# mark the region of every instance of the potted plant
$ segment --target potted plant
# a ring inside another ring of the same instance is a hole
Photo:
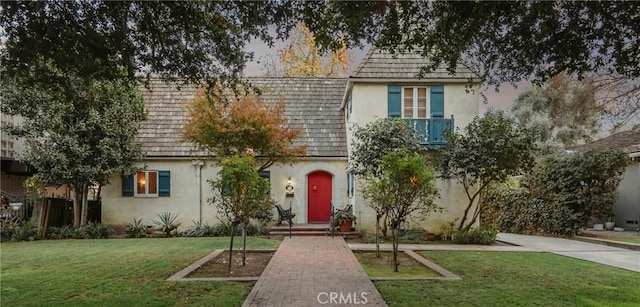
[[[339,210],[341,211],[337,211],[334,217],[336,225],[340,227],[339,228],[340,232],[347,232],[351,230],[353,223],[356,219],[355,215],[350,212],[346,210]]]
[[[613,220],[613,215],[609,215],[606,222],[605,223],[605,229],[610,231],[614,229],[615,225],[615,222]]]

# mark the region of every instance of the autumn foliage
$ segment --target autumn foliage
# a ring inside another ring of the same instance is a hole
[[[218,157],[224,157],[236,154],[242,155],[249,149],[259,158],[258,169],[263,171],[275,162],[289,162],[297,157],[305,155],[307,151],[306,145],[295,146],[294,141],[303,131],[289,127],[287,119],[284,114],[285,104],[284,99],[280,99],[277,103],[271,106],[264,103],[258,94],[241,85],[237,85],[233,90],[223,86],[214,86],[209,89],[200,89],[195,98],[187,107],[189,119],[183,130],[184,139]]]
[[[279,51],[285,77],[328,76],[326,77],[345,76],[351,63],[351,57],[344,40],[340,41],[340,48],[333,51],[329,51],[325,57],[316,45],[316,40],[314,34],[305,26],[299,23],[293,35],[288,38],[289,45]]]

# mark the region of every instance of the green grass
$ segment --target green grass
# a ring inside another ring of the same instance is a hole
[[[640,274],[621,269],[546,253],[517,253],[428,251],[421,254],[460,276],[463,280],[453,281],[380,281],[375,283],[387,303],[391,306],[425,306],[425,301],[430,306],[638,306],[640,302]]]
[[[630,243],[640,244],[640,237],[610,237],[605,239],[616,241]]]
[[[390,252],[385,252],[381,253],[381,258],[376,257],[376,252],[354,252],[354,254],[360,263],[367,275],[371,277],[432,277],[439,276],[438,273],[426,267],[404,253],[400,251],[398,254],[399,264],[399,272],[393,272],[392,261],[391,259],[392,255]]]
[[[1,287],[0,298],[1,306],[192,306],[240,306],[251,288],[252,283],[216,282],[166,282],[165,279],[214,250],[228,247],[229,238],[217,238],[118,239],[102,240],[65,240],[5,243],[1,244],[0,273]],[[247,245],[252,248],[277,248],[281,241],[256,238],[248,238]]]

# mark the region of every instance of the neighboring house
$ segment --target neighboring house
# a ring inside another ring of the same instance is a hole
[[[0,191],[5,198],[12,202],[23,202],[25,195],[25,191],[23,185],[24,180],[33,174],[33,171],[24,163],[19,160],[23,152],[24,142],[22,139],[17,139],[12,137],[3,130],[0,134],[0,157],[1,161],[0,174]],[[2,114],[0,118],[0,128],[10,124],[20,125],[22,121],[20,117]]]
[[[346,171],[352,136],[351,126],[355,123],[361,126],[378,118],[399,117],[407,119],[423,137],[422,144],[429,148],[438,148],[445,144],[444,130],[465,127],[478,113],[479,83],[473,80],[474,75],[461,65],[454,76],[442,68],[417,78],[421,66],[430,64],[417,54],[392,56],[372,49],[365,57],[353,76],[346,78],[249,78],[250,82],[256,87],[264,89],[262,99],[267,103],[274,103],[283,96],[286,103],[285,114],[293,127],[303,128],[303,134],[296,142],[308,145],[308,154],[293,164],[275,164],[261,175],[270,178],[272,197],[285,208],[292,207],[296,223],[325,223],[329,221],[331,206],[342,208],[349,204],[353,206],[360,228],[373,229],[375,218],[373,210],[367,207],[359,192],[358,183]],[[152,81],[149,89],[143,91],[149,118],[143,123],[138,139],[147,153],[144,163],[146,170],[128,178],[115,177],[103,188],[102,222],[108,224],[124,224],[132,222],[134,218],[144,218],[147,224],[161,212],[170,211],[180,214],[182,224],[186,227],[192,222],[218,223],[216,209],[207,203],[212,194],[208,179],[216,177],[220,168],[215,162],[182,141],[182,129],[187,120],[184,106],[194,98],[196,88],[185,86],[180,88],[160,81]],[[436,214],[422,226],[436,232],[443,224],[461,216],[467,201],[461,186],[453,181],[438,181],[441,197],[438,203],[447,209],[441,214]],[[285,187],[290,179],[294,189],[294,197],[285,197]],[[468,92],[470,84],[475,91]]]
[[[447,143],[443,132],[448,129],[461,129],[468,125],[479,112],[479,82],[471,71],[463,65],[457,65],[455,75],[450,74],[445,68],[438,68],[419,77],[421,67],[430,66],[429,60],[416,53],[392,54],[372,48],[368,53],[348,81],[343,103],[347,125],[347,139],[350,153],[353,132],[350,128],[355,124],[362,126],[379,118],[393,117],[406,119],[422,137],[421,142],[426,148],[436,149]],[[438,180],[437,185],[440,190],[440,199],[436,202],[446,209],[441,213],[435,213],[419,226],[437,232],[441,226],[460,217],[468,202],[463,187],[453,180]],[[360,222],[370,230],[375,224],[375,212],[368,207],[360,192],[361,183],[349,176],[350,184],[350,202],[354,207],[354,213],[361,218]],[[404,225],[412,228],[418,225]]]
[[[574,150],[582,152],[610,149],[616,149],[628,154],[632,162],[626,169],[623,178],[618,187],[618,198],[614,207],[614,221],[618,227],[623,227],[627,230],[631,230],[635,231],[640,229],[640,131],[625,131],[610,136],[575,148]]]

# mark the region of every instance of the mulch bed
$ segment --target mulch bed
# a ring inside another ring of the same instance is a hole
[[[242,266],[242,255],[241,251],[234,251],[233,254],[231,268],[231,272],[228,272],[229,251],[224,251],[221,255],[209,261],[188,275],[187,278],[204,277],[259,277],[271,259],[275,251],[267,251],[263,252],[253,251],[246,251],[246,257],[245,266]]]

